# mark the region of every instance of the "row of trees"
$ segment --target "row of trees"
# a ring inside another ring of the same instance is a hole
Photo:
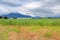
[[[10,19],[8,17],[4,16],[5,17],[0,16],[0,19]],[[14,18],[12,19],[16,19],[18,18]]]
[[[0,19],[8,19],[8,18],[4,16],[5,17],[0,16]]]
[[[44,18],[31,18],[34,19],[60,19],[60,17],[56,18],[48,17]],[[0,16],[0,19],[8,19],[8,17],[4,16],[5,17]],[[14,18],[12,19],[16,19],[18,18]]]

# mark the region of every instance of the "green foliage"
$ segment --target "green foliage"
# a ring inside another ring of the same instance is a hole
[[[46,26],[60,26],[60,19],[0,19],[0,25],[15,25],[20,26],[25,25],[26,26],[33,25]]]
[[[14,27],[14,31],[18,33],[21,31],[17,28],[19,27]]]

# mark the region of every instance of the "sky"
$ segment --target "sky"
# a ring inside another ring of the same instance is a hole
[[[42,17],[47,17],[56,16],[60,16],[60,0],[0,0],[0,15],[8,14],[13,12],[14,13],[18,13],[26,15],[29,15],[33,17],[37,16]]]

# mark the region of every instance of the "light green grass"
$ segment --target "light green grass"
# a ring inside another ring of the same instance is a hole
[[[0,25],[14,25],[23,26],[21,25],[25,26],[29,26],[30,24],[30,26],[34,25],[45,26],[60,26],[60,19],[0,19]]]
[[[48,32],[59,32],[60,34],[60,26],[25,26],[22,28],[25,28],[30,31],[35,32],[38,30],[43,29],[51,30]]]

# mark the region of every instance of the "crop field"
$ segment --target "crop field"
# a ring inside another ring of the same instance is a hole
[[[0,25],[11,25],[24,26],[29,26],[30,24],[30,26],[34,25],[35,27],[35,25],[44,26],[60,26],[60,19],[0,19]]]
[[[60,40],[60,19],[0,19],[0,40]]]

